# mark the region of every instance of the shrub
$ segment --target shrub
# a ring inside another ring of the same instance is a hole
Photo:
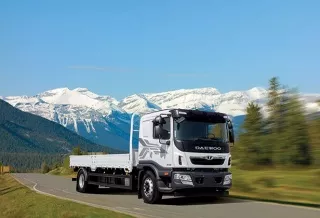
[[[41,166],[41,173],[43,173],[44,174],[49,172],[50,170],[49,166],[44,162],[43,162]]]
[[[233,181],[233,185],[232,185],[234,190],[238,191],[247,192],[251,192],[255,190],[255,188],[251,186],[252,185],[248,183],[244,180],[239,178]]]
[[[272,188],[272,187],[276,187],[277,182],[276,178],[272,177],[268,177],[264,176],[266,177],[261,177],[256,180],[256,183],[261,184],[265,187]]]

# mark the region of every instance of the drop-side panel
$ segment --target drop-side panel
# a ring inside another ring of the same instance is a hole
[[[130,154],[106,154],[104,155],[70,155],[70,167],[90,167],[93,171],[97,168],[116,168],[127,169],[131,171],[133,166],[130,164],[129,155]]]

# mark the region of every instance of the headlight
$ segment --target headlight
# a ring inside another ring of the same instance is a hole
[[[190,175],[178,174],[174,174],[174,179],[180,180],[191,181],[193,180],[191,178]]]
[[[183,184],[189,185],[193,185],[192,179],[191,179],[190,175],[180,174],[174,174],[174,180],[176,180],[182,183]]]
[[[224,179],[223,185],[226,185],[231,184],[232,180],[232,174],[228,174],[230,175],[226,175]]]

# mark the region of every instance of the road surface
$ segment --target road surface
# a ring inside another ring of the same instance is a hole
[[[75,187],[75,182],[70,179],[64,177],[58,176],[39,174],[12,174],[16,179],[23,184],[43,194],[48,194],[86,204],[102,208],[115,210],[121,212],[131,214],[136,217],[155,218],[244,218],[282,218],[286,217],[291,218],[320,218],[320,210],[318,209],[268,203],[228,198],[219,199],[191,198],[180,198],[164,197],[163,201],[157,205],[144,204],[142,199],[138,199],[135,193],[110,189],[103,189],[103,192],[98,194],[84,194],[76,192]]]

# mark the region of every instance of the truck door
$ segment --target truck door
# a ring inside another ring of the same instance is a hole
[[[171,117],[164,117],[166,122],[163,126],[163,129],[167,132],[166,136],[159,140],[159,137],[155,135],[155,125],[150,118],[149,120],[142,121],[140,129],[141,132],[139,140],[139,163],[152,163],[156,165],[159,165],[163,167],[172,167],[172,157],[170,156],[172,148],[172,145],[167,145],[165,141],[170,141],[171,135]]]

